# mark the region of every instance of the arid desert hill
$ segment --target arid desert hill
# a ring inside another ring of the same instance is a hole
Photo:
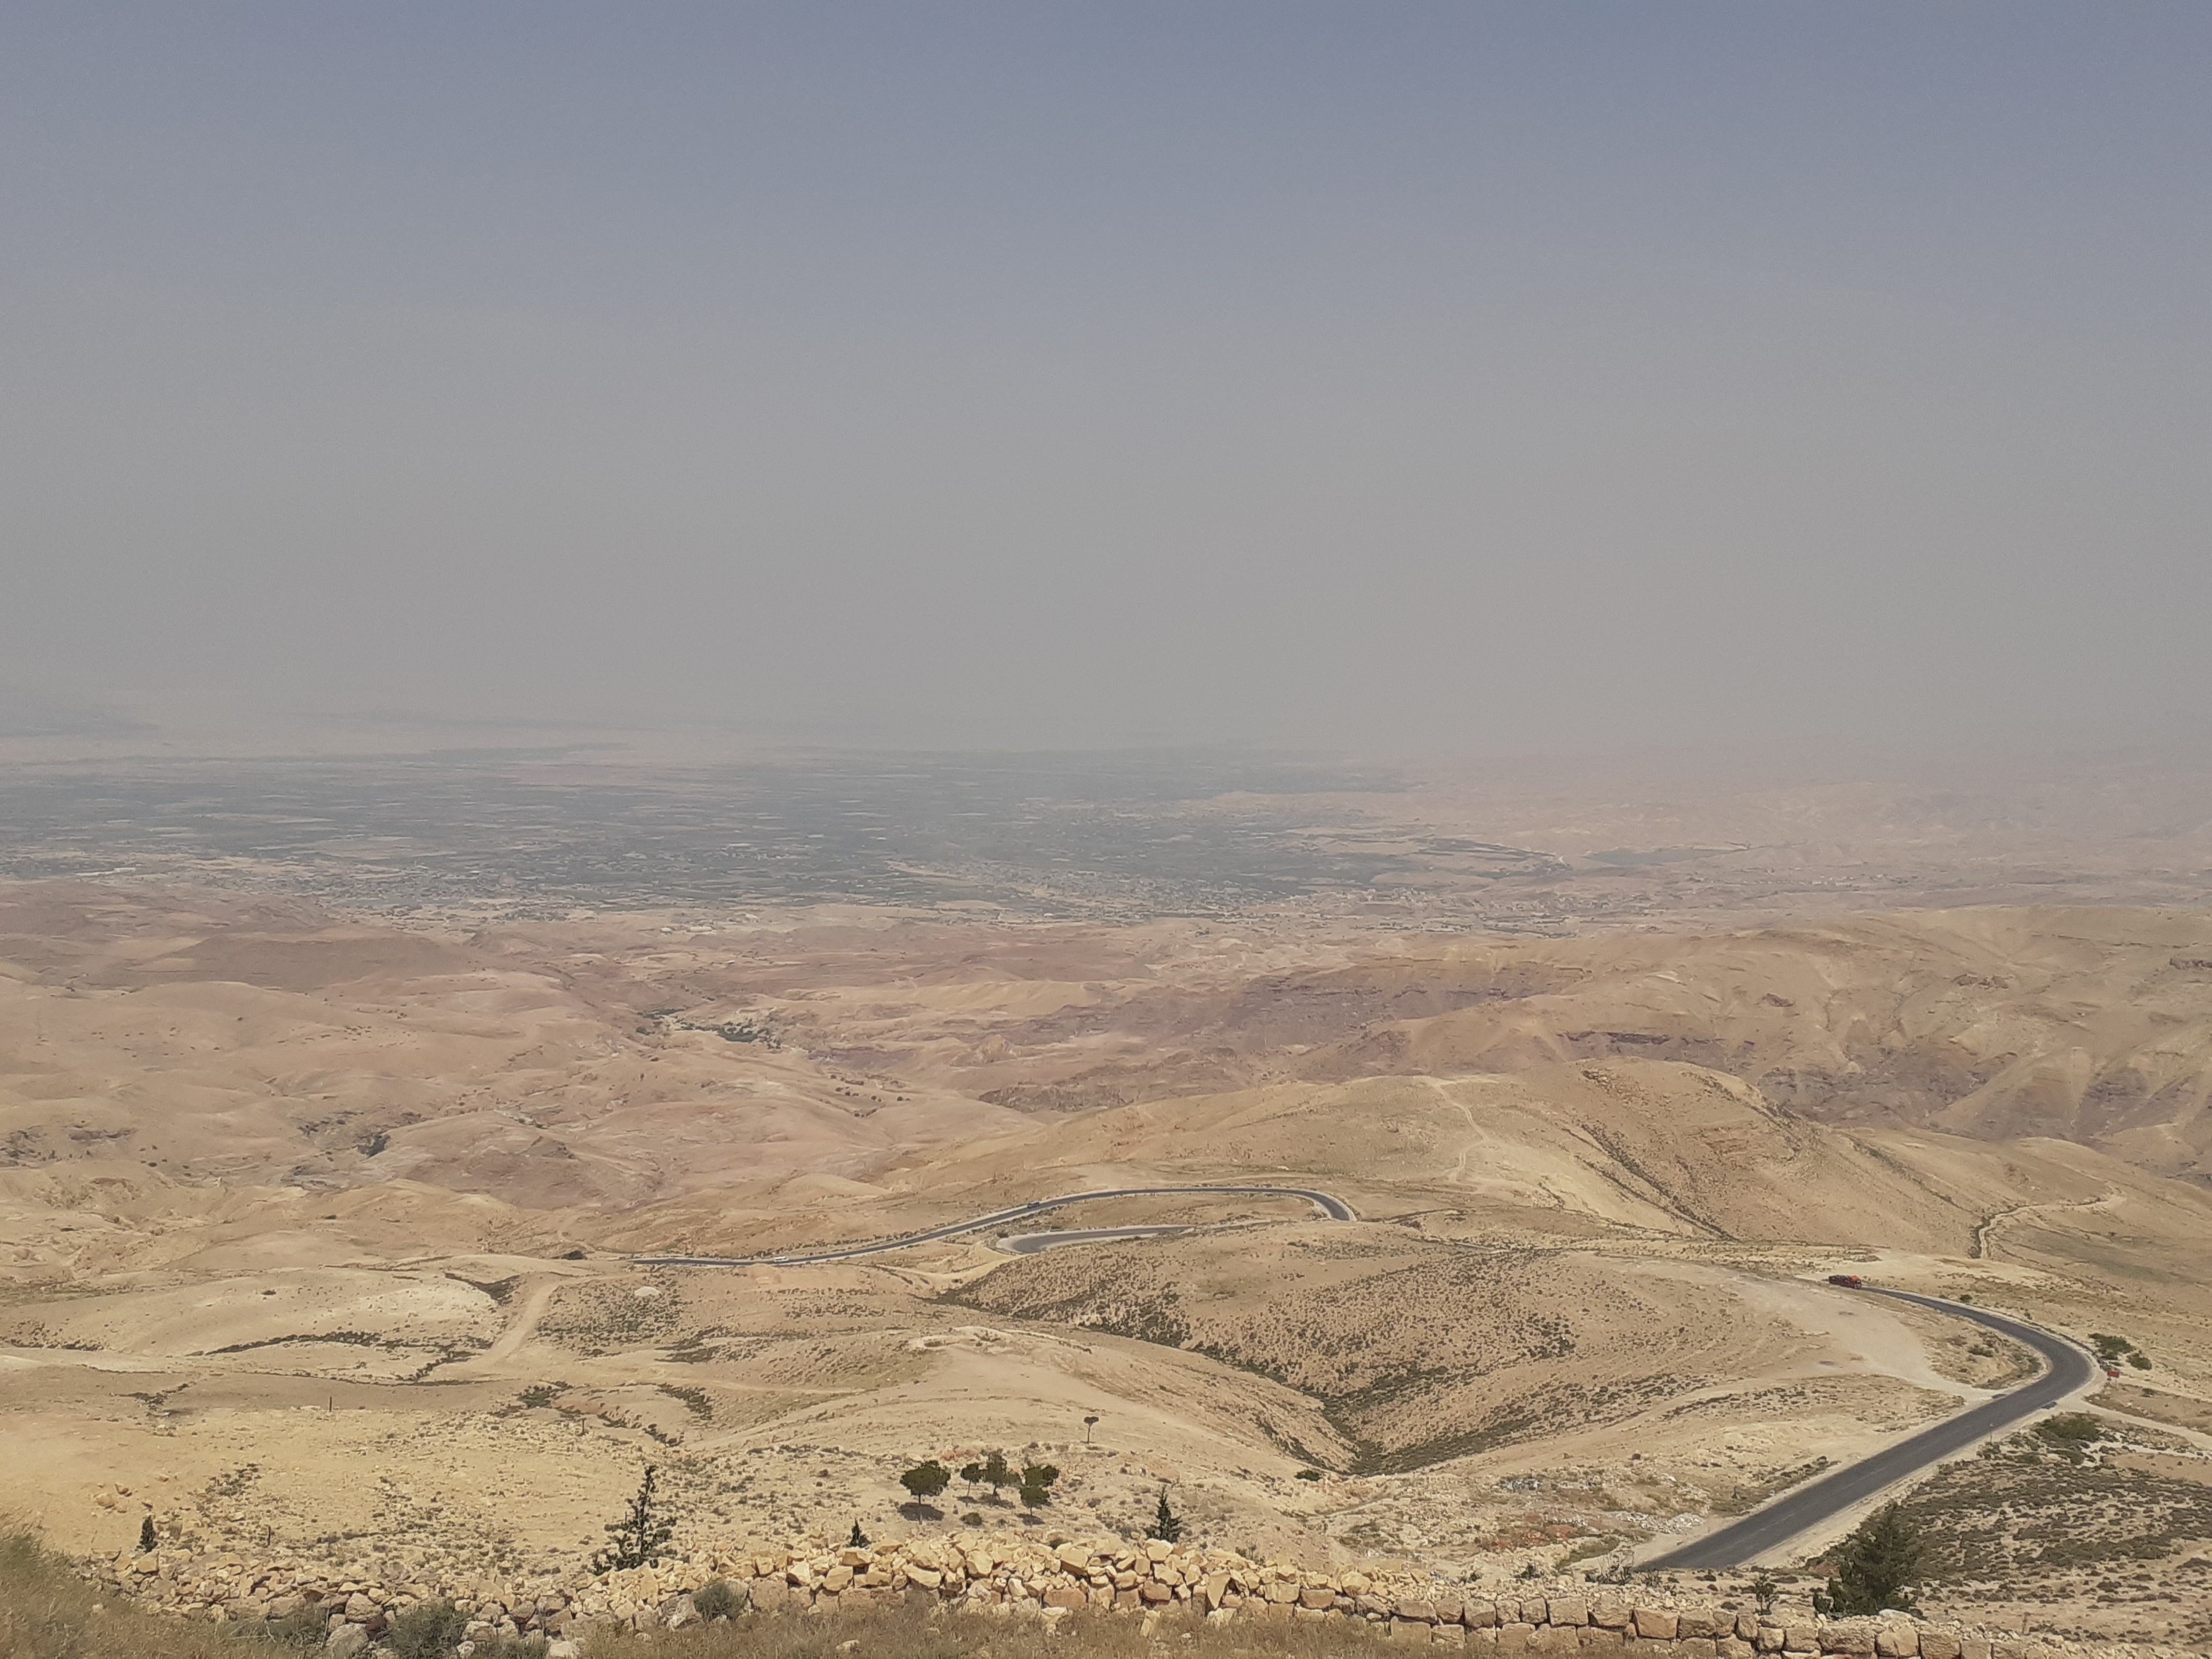
[[[905,1510],[896,1474],[916,1457],[1032,1448],[1065,1469],[1065,1511],[1110,1530],[1139,1531],[1164,1481],[1206,1534],[1234,1547],[1331,1561],[1382,1552],[1478,1579],[1602,1559],[1707,1524],[2018,1379],[2026,1356],[1937,1316],[1853,1297],[1824,1282],[1841,1269],[2012,1309],[2080,1338],[2119,1333],[2146,1364],[2094,1408],[2129,1437],[2111,1475],[2187,1485],[2212,1458],[2212,1191],[2169,1170],[2199,1132],[2212,928],[2186,913],[2081,910],[1936,912],[1755,932],[1507,940],[1182,917],[1108,927],[830,905],[750,914],[687,910],[456,926],[338,915],[297,901],[78,884],[13,889],[0,916],[0,1454],[69,1547],[120,1548],[143,1515],[211,1545],[453,1559],[501,1571],[567,1571],[648,1462],[663,1464],[694,1539],[960,1525]],[[751,1257],[894,1236],[1041,1196],[1099,1188],[1256,1183],[1329,1191],[1358,1218],[1329,1221],[1298,1199],[1191,1194],[1123,1199],[1024,1226],[1149,1225],[1174,1232],[1020,1255],[988,1233],[820,1267],[664,1267],[631,1258],[674,1249]],[[2003,1611],[2056,1567],[1943,1592]],[[2064,1570],[2086,1583],[2143,1541],[2118,1531]],[[2123,1086],[2166,1138],[2112,1127]],[[981,1524],[1019,1532],[1044,1518],[984,1504]],[[2137,1512],[2182,1513],[2146,1485]]]
[[[574,928],[550,950],[523,951],[513,939],[367,926],[299,904],[211,894],[137,894],[74,885],[18,890],[0,908],[0,1150],[21,1166],[114,1157],[180,1176],[335,1188],[411,1179],[508,1198],[526,1207],[625,1206],[683,1188],[864,1168],[908,1146],[982,1133],[1020,1121],[1008,1109],[939,1090],[887,1091],[842,1076],[750,1027],[686,1020],[673,1008],[690,956],[657,921],[617,925],[629,975],[608,974],[603,929]]]
[[[1145,988],[1003,1029],[1004,1060],[921,1073],[974,1085],[983,1097],[1041,1109],[1083,1108],[1291,1077],[1337,1079],[1400,1073],[1511,1073],[1568,1058],[1622,1055],[1692,1060],[1755,1085],[1773,1100],[1826,1121],[1917,1124],[1980,1138],[2053,1137],[2075,1140],[2163,1173],[2212,1177],[2212,921],[2195,912],[2075,909],[1932,912],[1753,932],[1472,943],[1402,953],[1325,971],[1259,977],[1209,995]],[[878,1042],[881,1058],[926,1066],[934,1054]],[[1031,1081],[999,1082],[1018,1069]]]
[[[54,884],[13,889],[0,903],[0,1137],[18,1163],[113,1154],[174,1173],[338,1185],[407,1177],[538,1206],[635,1206],[678,1191],[775,1182],[795,1174],[860,1176],[911,1150],[1013,1129],[1024,1117],[1297,1080],[1498,1073],[1603,1055],[1692,1060],[1820,1121],[1926,1127],[1971,1137],[2068,1139],[2161,1174],[2204,1176],[2212,1145],[2212,924],[2197,913],[2113,909],[1940,911],[1756,932],[1431,944],[1421,935],[1312,936],[1291,928],[1166,921],[1128,927],[969,922],[917,913],[825,908],[762,918],[640,915],[453,930],[363,923],[289,901]]]

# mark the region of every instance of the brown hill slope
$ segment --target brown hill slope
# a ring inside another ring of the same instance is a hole
[[[1773,1099],[1830,1121],[1917,1124],[1990,1139],[2045,1136],[2075,1140],[2163,1173],[2212,1176],[2212,917],[2140,909],[1990,909],[1868,917],[1833,925],[1741,933],[1455,944],[1321,972],[1273,975],[1202,1000],[1148,991],[1006,1029],[998,1064],[946,1077],[974,1088],[1022,1066],[1031,1080],[994,1097],[1027,1106],[1093,1106],[1297,1076],[1336,1081],[1380,1074],[1509,1073],[1578,1058],[1629,1055],[1692,1061],[1751,1081]]]

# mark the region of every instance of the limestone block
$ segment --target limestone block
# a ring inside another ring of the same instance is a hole
[[[1410,1599],[1401,1599],[1395,1602],[1393,1611],[1395,1619],[1400,1621],[1433,1626],[1438,1622],[1437,1607],[1431,1602]]]
[[[1591,1608],[1591,1623],[1603,1628],[1617,1630],[1626,1629],[1632,1622],[1632,1610],[1626,1602],[1617,1598],[1601,1597]]]
[[[1468,1601],[1462,1604],[1461,1622],[1470,1630],[1494,1628],[1502,1622],[1497,1607],[1486,1601]]]
[[[1334,1607],[1338,1598],[1338,1591],[1323,1585],[1306,1585],[1300,1592],[1297,1603],[1302,1608],[1315,1611],[1325,1611]]]
[[[1634,1628],[1638,1638],[1672,1640],[1677,1637],[1678,1621],[1676,1613],[1670,1610],[1644,1608],[1634,1609],[1632,1616]]]
[[[1878,1628],[1875,1636],[1875,1653],[1882,1659],[1917,1659],[1919,1652],[1918,1632],[1915,1627],[1908,1624],[1886,1624]]]
[[[1961,1643],[1959,1638],[1951,1633],[1924,1628],[1917,1631],[1919,1659],[1960,1659]]]
[[[1043,1600],[1047,1607],[1073,1610],[1087,1607],[1089,1601],[1089,1593],[1085,1589],[1071,1585],[1055,1585],[1046,1591]]]
[[[1547,1603],[1547,1622],[1554,1627],[1571,1626],[1577,1627],[1587,1626],[1590,1621],[1590,1609],[1587,1600],[1577,1598],[1551,1598]]]

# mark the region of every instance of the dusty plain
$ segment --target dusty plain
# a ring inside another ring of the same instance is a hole
[[[1474,1582],[1610,1571],[2022,1378],[2027,1358],[1971,1328],[1831,1288],[1835,1271],[2011,1310],[2074,1336],[2121,1335],[2145,1358],[2085,1403],[2109,1434],[2084,1452],[2022,1431],[1915,1488],[1942,1571],[1923,1604],[2006,1626],[2180,1645],[2212,1641],[2212,799],[2190,768],[2101,762],[2066,777],[1680,779],[1618,772],[1396,778],[1185,758],[668,769],[565,755],[323,763],[22,760],[0,802],[0,1440],[14,1501],[60,1548],[113,1554],[139,1530],[346,1562],[459,1560],[520,1577],[572,1568],[653,1462],[691,1537],[1143,1528],[1163,1488],[1208,1542],[1316,1565],[1382,1556]],[[1327,1190],[1360,1218],[1333,1223],[1296,1199],[1121,1199],[1030,1224],[1179,1231],[1017,1255],[988,1233],[819,1267],[646,1267],[639,1254],[775,1256],[897,1236],[1032,1199],[1090,1188],[1248,1182]],[[1064,1471],[1046,1510],[955,1488],[933,1509],[908,1503],[898,1471],[1000,1447]]]

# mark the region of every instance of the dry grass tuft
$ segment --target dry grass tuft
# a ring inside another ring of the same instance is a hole
[[[1348,1659],[1385,1651],[1382,1638],[1339,1619],[1316,1624],[1267,1621],[1210,1626],[1190,1618],[1171,1618],[1148,1640],[1138,1618],[1107,1613],[1076,1613],[1055,1631],[1031,1620],[947,1613],[932,1605],[912,1602],[831,1615],[750,1615],[732,1622],[678,1632],[628,1633],[598,1626],[584,1640],[585,1659],[1157,1659],[1164,1650],[1176,1659]],[[26,1529],[0,1530],[0,1655],[8,1659],[277,1659],[320,1650],[320,1628],[218,1626],[142,1611],[82,1580]]]
[[[82,1580],[26,1529],[0,1528],[0,1654],[9,1659],[277,1659],[281,1654],[299,1651],[305,1632],[265,1626],[252,1636],[210,1625],[146,1613]]]
[[[619,1633],[603,1626],[585,1643],[584,1659],[1159,1659],[1163,1652],[1177,1659],[1341,1659],[1389,1651],[1387,1639],[1339,1618],[1322,1622],[1249,1621],[1212,1626],[1190,1617],[1170,1618],[1148,1639],[1139,1619],[1122,1614],[1077,1613],[1054,1631],[1036,1620],[978,1613],[954,1614],[912,1603],[821,1617],[778,1614],[678,1632]]]

